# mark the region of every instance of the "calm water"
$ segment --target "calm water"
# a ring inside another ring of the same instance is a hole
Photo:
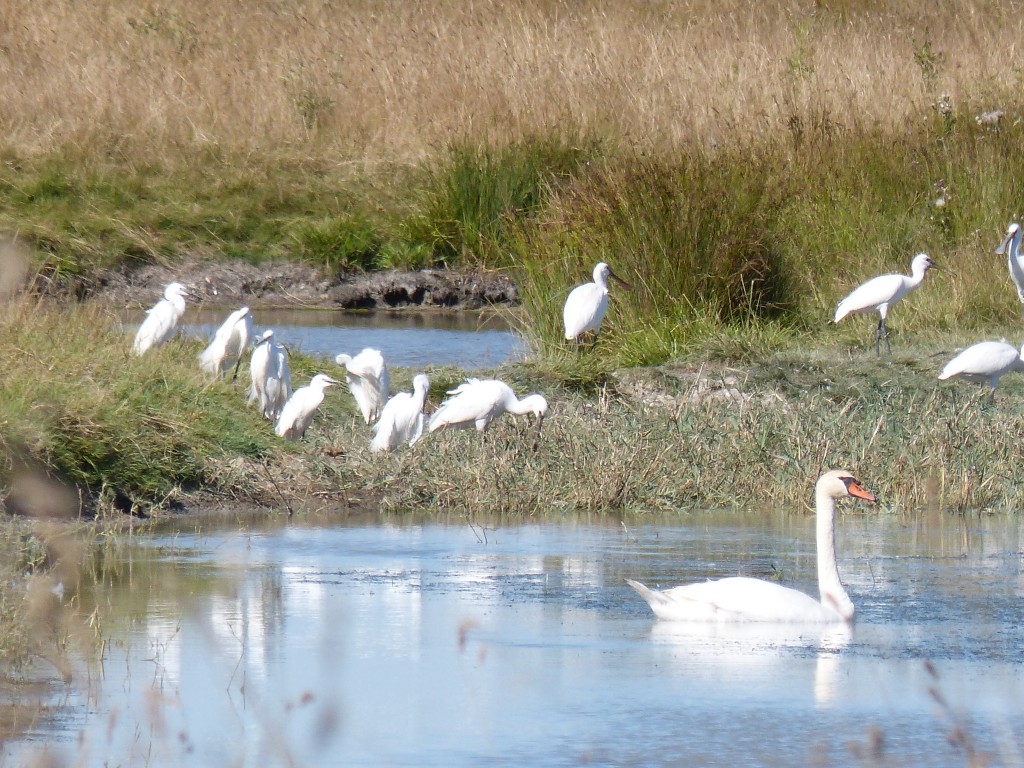
[[[473,312],[443,313],[401,312],[363,312],[289,309],[285,310],[253,310],[258,335],[268,328],[274,329],[276,338],[289,349],[332,360],[339,353],[355,354],[365,347],[379,348],[390,365],[416,368],[431,365],[455,365],[467,369],[495,367],[526,354],[526,344],[499,318]],[[231,309],[188,309],[182,332],[203,339],[210,339]],[[134,334],[144,314],[140,312],[129,316],[125,329]]]
[[[382,525],[311,524],[256,525],[248,531],[169,534],[141,541],[124,582],[80,595],[82,613],[102,605],[103,662],[83,667],[62,697],[65,715],[3,751],[10,764],[23,763],[44,749],[74,765],[200,765],[563,766],[576,765],[967,765],[965,755],[946,740],[956,727],[996,765],[1024,765],[1024,636],[1021,526],[1016,519],[934,517],[912,522],[874,515],[845,515],[839,522],[840,567],[860,615],[854,628],[694,627],[658,622],[623,580],[627,576],[666,586],[712,575],[779,573],[787,585],[814,592],[813,517],[721,513],[634,528],[581,521],[491,529],[466,524]],[[881,758],[871,758],[871,739],[881,737]],[[944,708],[929,691],[934,688],[949,704]]]

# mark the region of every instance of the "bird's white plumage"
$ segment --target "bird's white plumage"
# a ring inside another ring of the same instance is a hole
[[[263,334],[261,339],[256,345],[251,356],[250,364],[251,384],[248,401],[258,403],[264,418],[276,421],[284,405],[291,396],[290,368],[286,349],[275,341],[273,331],[268,329]]]
[[[236,368],[235,376],[242,356],[253,339],[254,329],[253,317],[248,307],[242,307],[230,314],[218,329],[210,343],[200,355],[200,367],[208,375],[214,378],[220,378],[233,364]]]
[[[366,423],[370,424],[379,418],[381,410],[388,399],[390,382],[387,368],[382,354],[378,349],[366,348],[354,357],[346,354],[337,354],[336,363],[346,369],[346,381]]]
[[[166,286],[161,300],[148,310],[146,317],[139,327],[133,343],[133,354],[142,355],[150,349],[164,343],[174,334],[186,307],[185,299],[188,292],[185,286],[177,282],[172,282]]]
[[[888,333],[885,323],[890,306],[904,297],[921,284],[926,272],[935,264],[925,252],[914,257],[911,267],[911,275],[889,274],[878,276],[859,286],[838,304],[834,318],[836,323],[851,314],[875,312],[879,313],[880,319],[876,336],[876,350],[884,337],[888,347]]]
[[[613,274],[608,264],[600,261],[595,267],[593,273],[593,281],[575,287],[568,296],[563,309],[563,317],[566,340],[574,340],[588,332],[599,333],[602,322],[608,308],[608,280]]]
[[[1022,235],[1022,230],[1019,224],[1015,222],[1009,225],[1004,239],[996,250],[996,254],[1007,255],[1009,272],[1017,290],[1019,300],[1024,304],[1024,255],[1020,250]]]
[[[275,427],[275,432],[278,436],[294,441],[302,438],[309,426],[317,409],[323,401],[326,387],[340,383],[323,373],[314,376],[309,384],[296,390],[284,405]]]
[[[372,452],[394,451],[401,443],[406,442],[411,446],[417,442],[423,433],[424,423],[423,410],[429,386],[429,378],[424,374],[417,374],[413,380],[413,392],[398,392],[386,403],[377,422],[373,428],[375,433],[370,446]]]
[[[1005,342],[999,341],[984,341],[975,344],[964,350],[946,364],[939,375],[938,379],[962,378],[989,386],[992,399],[1002,376],[1014,370],[1024,370],[1024,348],[1019,349]]]
[[[744,577],[733,577],[676,587],[664,591],[651,589],[633,580],[626,580],[649,604],[656,616],[664,620],[737,622],[744,621],[818,623],[852,621],[855,609],[840,580],[835,557],[834,528],[834,507],[836,498],[853,495],[872,501],[874,497],[862,489],[849,472],[834,470],[821,475],[816,485],[815,498],[817,518],[817,559],[820,601],[800,592],[776,583]]]
[[[532,394],[520,400],[506,383],[499,380],[481,380],[472,378],[447,393],[453,396],[446,400],[431,417],[428,428],[430,432],[446,428],[456,429],[474,427],[483,433],[492,422],[506,412],[516,415],[531,414],[538,419],[538,431],[547,409],[547,402],[540,394]]]

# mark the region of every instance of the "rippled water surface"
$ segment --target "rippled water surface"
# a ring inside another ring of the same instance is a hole
[[[339,353],[355,354],[366,346],[381,350],[389,364],[406,367],[420,367],[432,365],[455,365],[468,369],[493,367],[526,355],[526,344],[499,317],[472,312],[362,312],[301,310],[254,310],[253,314],[258,335],[268,328],[274,329],[277,339],[290,349],[331,360]],[[182,330],[185,334],[209,340],[231,310],[188,310]],[[125,326],[134,334],[143,316],[141,312],[131,316]]]
[[[103,663],[86,664],[64,692],[65,714],[41,725],[28,740],[3,747],[13,766],[45,750],[75,765],[383,765],[387,766],[564,765],[967,765],[966,749],[989,753],[990,765],[1024,765],[1024,636],[1020,525],[1014,517],[929,517],[912,520],[854,512],[838,520],[839,565],[859,614],[854,628],[686,626],[656,621],[623,578],[667,586],[712,576],[743,574],[773,578],[814,593],[813,518],[805,515],[705,513],[639,526],[578,521],[495,528],[466,524],[358,525],[335,521],[247,524],[248,530],[168,534],[140,540],[121,581],[80,595],[83,613],[102,605]]]

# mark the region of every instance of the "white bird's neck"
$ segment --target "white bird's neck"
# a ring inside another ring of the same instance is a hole
[[[1022,237],[1024,234],[1024,230],[1019,229],[1011,236],[1010,243],[1008,250],[1008,257],[1013,260],[1018,260],[1020,256],[1020,248]]]
[[[841,582],[836,561],[834,529],[835,500],[826,492],[819,490],[816,494],[817,565],[820,597],[822,604],[836,611],[844,620],[851,621],[854,615],[854,607]]]
[[[909,279],[911,288],[917,287],[924,279],[927,269],[926,267],[920,267],[915,265],[912,270],[912,273]]]
[[[596,270],[593,274],[593,282],[601,289],[602,293],[607,294],[608,292],[608,279],[602,270]]]
[[[532,413],[532,404],[527,397],[519,401],[513,394],[506,402],[506,410],[513,415],[523,415]]]

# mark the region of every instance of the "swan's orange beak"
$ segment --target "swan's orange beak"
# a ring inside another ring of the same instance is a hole
[[[847,483],[847,488],[850,495],[871,502],[877,502],[878,500],[875,496],[861,486],[855,479]]]

